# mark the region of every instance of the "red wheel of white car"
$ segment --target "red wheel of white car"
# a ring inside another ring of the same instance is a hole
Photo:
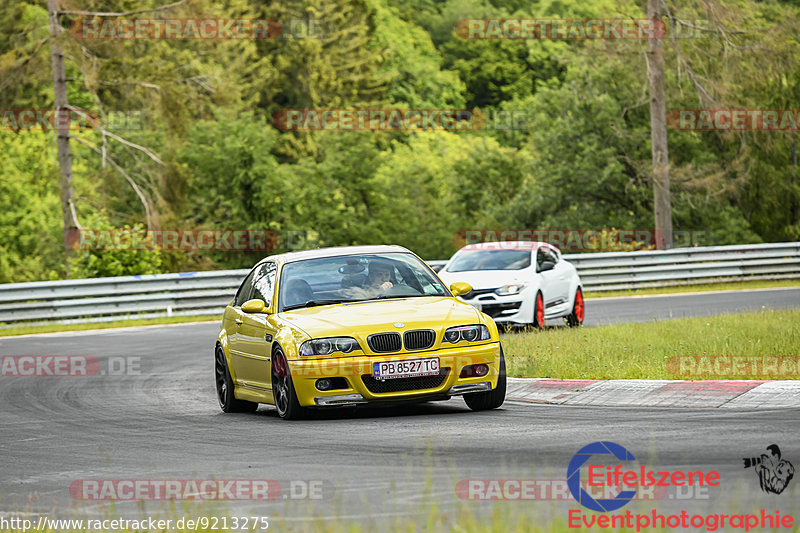
[[[543,299],[542,293],[538,292],[536,296],[534,308],[534,316],[533,327],[539,329],[544,328],[545,322],[545,317]]]
[[[585,313],[584,300],[581,288],[577,288],[572,311],[566,318],[567,325],[571,327],[578,327],[582,325]]]

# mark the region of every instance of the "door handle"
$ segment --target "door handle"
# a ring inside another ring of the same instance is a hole
[[[242,320],[237,318],[236,320],[235,318],[235,323],[238,325],[242,325],[243,323],[243,321]]]

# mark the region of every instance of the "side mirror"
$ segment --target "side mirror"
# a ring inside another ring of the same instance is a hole
[[[243,312],[248,313],[262,313],[267,312],[263,301],[259,299],[251,299],[242,304],[241,308]]]
[[[456,282],[450,285],[450,290],[454,296],[460,296],[468,293],[472,291],[472,286],[467,283],[463,282]]]
[[[555,267],[555,263],[554,263],[550,261],[546,261],[542,262],[539,268],[539,272],[543,272],[551,270]]]

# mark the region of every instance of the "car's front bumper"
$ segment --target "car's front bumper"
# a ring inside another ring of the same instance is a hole
[[[319,407],[332,407],[351,406],[361,404],[369,403],[370,401],[360,394],[357,393],[353,394],[349,394],[315,397],[315,405]],[[458,385],[453,386],[446,392],[446,396],[458,396],[478,392],[484,392],[492,390],[492,384],[489,380],[484,382]]]
[[[533,299],[536,295],[529,286],[518,294],[502,296],[492,293],[478,295],[468,300],[463,299],[459,297],[460,300],[473,306],[489,316],[497,323],[506,323],[529,324],[533,322]]]
[[[289,361],[292,378],[300,405],[307,406],[330,407],[374,402],[422,399],[429,397],[445,397],[489,390],[496,387],[499,373],[500,349],[499,341],[485,344],[419,352],[385,354],[387,355],[293,360]],[[400,378],[381,381],[372,377],[374,362],[408,360],[438,356],[441,371],[439,376],[431,376],[423,378]],[[345,378],[348,387],[324,391],[319,390],[316,385],[318,379],[335,377]],[[463,367],[480,363],[486,363],[490,371],[486,375],[460,378]]]

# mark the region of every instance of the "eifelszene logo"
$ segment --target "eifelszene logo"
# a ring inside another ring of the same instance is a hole
[[[612,499],[595,499],[581,487],[581,467],[595,455],[612,455],[622,462],[635,461],[635,457],[623,447],[615,443],[607,441],[598,441],[581,448],[573,457],[568,466],[567,475],[568,488],[574,499],[583,506],[595,511],[604,512],[612,511],[622,507],[635,497],[636,490],[621,491]],[[590,474],[590,485],[592,483]]]
[[[781,458],[781,452],[779,446],[774,443],[766,447],[770,454],[763,454],[759,457],[743,458],[744,468],[753,468],[758,476],[762,491],[775,494],[781,494],[785,489],[793,477],[794,471],[793,465],[788,461]]]
[[[636,458],[624,446],[608,441],[598,441],[581,448],[570,461],[567,472],[567,484],[572,497],[583,506],[589,509],[603,513],[619,509],[635,499],[639,488],[662,487],[718,486],[720,482],[720,474],[716,471],[658,471],[647,468],[644,464],[632,465]],[[587,477],[585,485],[590,488],[602,488],[605,495],[617,494],[612,498],[596,499],[582,487],[581,468],[585,467]],[[597,464],[615,460],[619,462],[615,465]]]

